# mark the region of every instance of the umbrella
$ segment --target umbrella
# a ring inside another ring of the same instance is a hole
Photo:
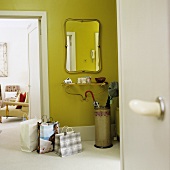
[[[92,91],[89,90],[85,92],[85,97],[87,97],[87,93],[90,93],[92,97],[93,101],[94,108],[99,108],[100,107],[98,102],[95,100],[94,95]]]

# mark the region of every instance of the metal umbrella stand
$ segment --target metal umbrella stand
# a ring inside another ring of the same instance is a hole
[[[95,108],[95,144],[94,146],[98,148],[109,148],[113,146],[112,144],[111,135],[111,131],[110,114],[110,109],[106,107],[98,107],[100,108]]]
[[[111,135],[111,131],[110,114],[110,108],[106,107],[99,106],[99,103],[95,100],[94,95],[92,92],[93,91],[86,91],[85,95],[87,98],[87,94],[88,92],[91,93],[93,100],[94,109],[95,123],[95,144],[94,146],[98,148],[108,148],[113,146],[112,144]]]
[[[118,86],[118,82],[111,82],[108,89],[108,99],[105,107],[95,107],[95,144],[94,146],[98,148],[108,148],[113,146],[111,136],[111,121],[110,106],[111,102],[112,104],[112,100],[114,97],[118,97],[119,91]]]

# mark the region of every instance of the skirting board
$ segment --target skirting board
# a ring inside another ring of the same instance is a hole
[[[77,127],[72,127],[75,132],[80,132],[82,141],[95,141],[95,126],[75,126]],[[113,124],[111,126],[111,138],[114,139],[112,138],[116,136],[116,126],[117,125]]]

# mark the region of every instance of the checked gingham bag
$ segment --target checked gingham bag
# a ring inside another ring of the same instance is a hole
[[[55,137],[55,151],[58,155],[62,157],[69,156],[75,154],[76,154],[82,151],[81,137],[80,132],[76,132],[72,131],[73,132],[65,132],[60,134],[56,134]]]

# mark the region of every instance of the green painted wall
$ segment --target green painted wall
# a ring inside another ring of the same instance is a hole
[[[78,77],[87,76],[91,75],[93,82],[95,77],[105,76],[108,82],[114,81],[118,80],[117,38],[116,19],[116,0],[109,0],[105,1],[101,0],[37,0],[0,0],[0,10],[14,10],[21,11],[25,10],[30,11],[47,11],[48,27],[48,41],[49,81],[50,109],[50,113],[54,120],[60,121],[62,127],[63,125],[74,126],[79,126],[94,125],[94,120],[92,100],[89,94],[87,101],[83,101],[81,97],[67,94],[64,87],[60,84],[69,76],[75,83]],[[101,23],[101,44],[102,66],[102,71],[97,74],[69,74],[64,70],[65,56],[64,27],[64,23],[67,18],[75,18],[94,19],[98,19]],[[69,92],[81,93],[83,96],[86,90],[92,90],[95,94],[95,98],[101,105],[105,105],[107,98],[107,86],[105,87],[76,86],[71,88]],[[111,111],[112,113],[112,122],[114,121],[115,103],[113,103]]]

